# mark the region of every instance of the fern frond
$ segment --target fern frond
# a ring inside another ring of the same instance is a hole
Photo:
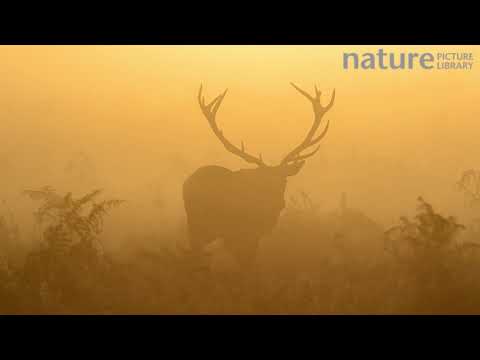
[[[24,190],[21,194],[28,196],[33,200],[42,200],[47,201],[51,199],[54,195],[56,193],[54,189],[50,186],[46,186],[38,190]]]
[[[77,209],[89,202],[93,201],[93,199],[99,195],[103,190],[101,189],[97,189],[79,199],[74,201],[74,208],[78,208]]]

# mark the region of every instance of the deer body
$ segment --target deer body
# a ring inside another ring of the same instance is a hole
[[[258,245],[259,238],[273,229],[285,204],[284,195],[286,184],[286,179],[263,169],[245,169],[233,171],[217,166],[207,166],[199,169],[187,179],[183,188],[183,194],[189,230],[191,245],[193,249],[199,251],[211,242],[218,238],[223,238],[226,247],[233,253],[239,263],[246,265],[251,259]]]
[[[305,159],[313,155],[318,149],[308,154],[300,155],[303,150],[321,141],[328,129],[328,122],[325,129],[317,138],[313,138],[323,115],[333,104],[334,92],[330,104],[326,107],[320,106],[320,93],[316,88],[316,97],[312,97],[292,84],[300,92],[310,100],[314,108],[315,117],[313,125],[303,142],[288,154],[278,166],[267,166],[260,156],[256,157],[246,153],[243,142],[240,149],[228,141],[217,127],[215,115],[227,91],[220,95],[206,106],[201,87],[198,97],[201,109],[214,133],[228,150],[248,162],[255,164],[256,168],[234,171],[218,166],[206,166],[198,169],[184,182],[183,195],[191,247],[193,251],[200,254],[206,245],[218,238],[223,238],[226,247],[243,267],[253,263],[260,238],[273,229],[285,204],[284,197],[288,177],[297,174],[304,165]]]

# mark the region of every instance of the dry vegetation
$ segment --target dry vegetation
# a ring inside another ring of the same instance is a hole
[[[275,314],[327,314],[478,313],[480,309],[480,286],[477,275],[480,268],[479,246],[475,241],[477,233],[450,217],[437,213],[430,204],[420,197],[418,201],[417,215],[413,219],[401,218],[399,224],[386,231],[362,213],[348,208],[344,199],[335,214],[321,214],[305,192],[292,198],[273,232],[263,240],[256,267],[250,271],[239,271],[221,251],[221,244],[213,251],[210,271],[193,267],[189,253],[162,248],[132,252],[127,259],[119,260],[103,249],[100,239],[104,217],[117,206],[129,206],[120,200],[98,200],[102,191],[96,190],[77,198],[70,193],[62,196],[50,187],[28,191],[23,193],[39,204],[34,216],[43,233],[37,247],[25,250],[22,255],[11,251],[19,233],[12,213],[0,218],[2,256],[0,264],[0,312],[4,314],[32,313],[37,314],[79,313],[98,314],[132,313],[205,314],[246,313]],[[162,237],[174,240],[182,237],[175,233],[163,233]],[[458,233],[468,233],[467,240],[458,241]],[[10,257],[20,257],[23,261],[11,261]]]

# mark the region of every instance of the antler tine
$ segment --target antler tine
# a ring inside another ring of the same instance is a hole
[[[207,110],[213,114],[214,115],[215,115],[228,90],[227,88],[222,94],[221,94],[216,97],[207,105],[205,105],[205,98],[202,94],[202,90],[203,86],[201,85],[199,90],[198,99],[202,110]],[[213,110],[210,110],[212,107],[213,106]]]
[[[203,107],[205,104],[205,100],[203,96],[202,95],[203,86],[201,83],[199,90],[198,97],[198,101],[201,107]]]
[[[294,160],[295,162],[303,160],[312,156],[319,151],[319,150],[321,146],[322,145],[318,145],[315,149],[315,150],[309,153],[302,155],[297,156]]]
[[[214,104],[213,106],[212,113],[215,115],[223,100],[228,90],[227,88],[223,93],[219,95],[213,100],[209,106],[212,104]]]
[[[324,108],[326,113],[326,111],[327,111],[333,106],[335,98],[335,89],[333,89],[331,99],[329,104]]]
[[[311,141],[308,147],[312,146],[316,144],[323,139],[323,138],[326,134],[329,128],[329,122],[328,120],[325,128],[322,132],[318,137]]]
[[[305,91],[301,89],[296,85],[292,82],[290,84],[298,91],[303,95],[309,99],[311,101],[315,100],[311,97],[311,95],[306,92]]]
[[[249,163],[253,163],[259,166],[265,166],[265,165],[261,156],[258,158],[251,155],[245,152],[245,147],[243,141],[241,143],[241,149],[238,148],[229,141],[223,136],[223,132],[217,126],[215,117],[218,110],[228,90],[227,89],[221,94],[216,97],[207,105],[205,105],[205,99],[202,93],[203,87],[201,84],[198,95],[198,99],[200,107],[210,126],[216,136],[222,143],[227,150],[232,153],[240,157]]]
[[[318,137],[313,138],[320,124],[324,114],[333,106],[335,98],[335,90],[333,90],[330,102],[326,107],[322,107],[320,100],[321,92],[316,85],[314,86],[315,92],[315,97],[313,97],[293,83],[291,83],[292,86],[312,103],[315,117],[311,128],[303,141],[282,160],[281,164],[285,164],[294,161],[298,161],[309,157],[313,155],[318,151],[319,147],[314,151],[305,155],[301,155],[301,152],[318,143],[324,138],[329,128],[329,121],[327,121],[326,127]]]
[[[316,144],[321,141],[326,134],[329,128],[329,121],[327,121],[327,124],[325,128],[320,135],[310,142],[304,149],[304,150]],[[297,156],[292,160],[295,161],[305,159],[313,155],[319,150],[320,146],[320,144],[316,149],[310,153],[300,156],[298,153]]]

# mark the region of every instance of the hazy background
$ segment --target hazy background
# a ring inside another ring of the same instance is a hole
[[[414,213],[416,196],[421,195],[442,212],[464,217],[463,199],[453,186],[464,170],[478,167],[478,142],[480,103],[478,93],[480,74],[476,62],[471,71],[403,70],[347,71],[342,68],[342,52],[375,52],[379,47],[337,46],[0,46],[0,138],[1,198],[6,207],[28,220],[36,204],[20,195],[21,190],[49,185],[63,192],[71,191],[79,195],[95,188],[104,188],[108,196],[125,199],[129,202],[107,220],[127,240],[135,234],[181,223],[184,219],[181,185],[188,175],[202,165],[215,164],[235,169],[250,166],[226,151],[214,136],[200,112],[196,98],[199,85],[203,83],[207,100],[228,88],[228,93],[217,116],[219,124],[228,138],[237,144],[243,139],[249,152],[261,153],[266,162],[274,165],[303,138],[313,118],[310,104],[289,85],[290,80],[311,92],[315,83],[324,91],[324,102],[328,101],[334,87],[337,92],[336,104],[328,114],[332,125],[320,151],[308,161],[301,173],[288,182],[289,195],[304,189],[325,212],[337,208],[341,192],[346,192],[349,206],[359,209],[383,225],[396,223],[399,216]],[[385,52],[457,51],[474,53],[476,59],[480,54],[479,47],[410,47],[382,46]],[[81,160],[83,152],[91,162]],[[67,170],[72,159],[76,165]]]

